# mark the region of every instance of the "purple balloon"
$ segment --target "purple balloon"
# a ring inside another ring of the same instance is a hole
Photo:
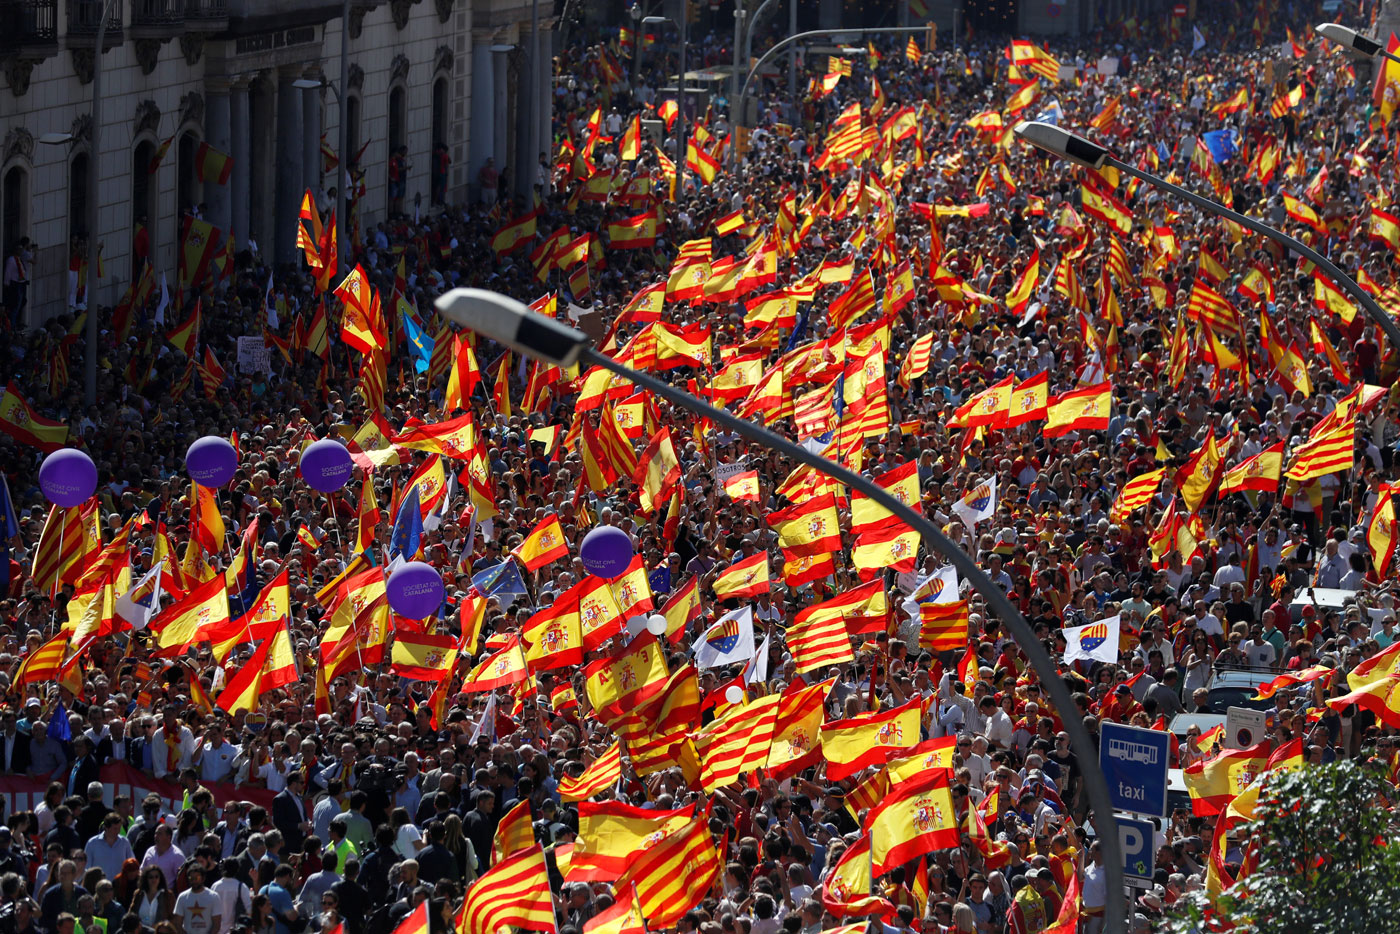
[[[333,492],[342,488],[353,473],[354,463],[346,447],[337,440],[326,438],[310,444],[303,453],[300,460],[300,470],[303,478],[309,486],[323,493]]]
[[[83,451],[72,448],[63,448],[46,456],[39,469],[39,485],[46,499],[54,505],[64,508],[80,505],[93,495],[98,481],[97,470],[91,458]]]
[[[194,442],[187,450],[186,461],[187,474],[197,483],[206,487],[222,487],[232,479],[237,468],[238,456],[233,446],[227,439],[217,436],[205,436]]]
[[[612,526],[598,526],[586,535],[579,548],[579,556],[586,570],[593,575],[606,579],[614,579],[624,574],[634,556],[634,548],[632,542],[625,532]]]
[[[397,569],[387,578],[386,587],[388,603],[395,613],[406,618],[420,620],[435,614],[441,606],[444,598],[444,587],[440,574],[429,564],[422,562],[408,562]]]

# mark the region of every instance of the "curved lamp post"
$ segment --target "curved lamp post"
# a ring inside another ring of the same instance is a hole
[[[1115,157],[1107,148],[1084,137],[1049,123],[1026,121],[1016,125],[1014,132],[1020,139],[1044,151],[1078,165],[1097,170],[1109,166],[1181,198],[1208,212],[1230,220],[1254,232],[1269,238],[1313,263],[1350,296],[1385,334],[1393,347],[1400,348],[1400,328],[1389,314],[1345,272],[1325,256],[1301,241],[1256,219],[1235,211],[1221,204],[1145,171]]]
[[[1076,708],[1071,693],[1025,618],[974,561],[922,514],[903,503],[874,482],[759,425],[716,407],[651,375],[633,370],[593,348],[586,335],[556,320],[534,313],[523,303],[492,291],[459,287],[437,298],[435,306],[446,318],[525,355],[563,368],[579,363],[601,367],[692,412],[736,432],[750,440],[815,469],[874,500],[919,533],[932,550],[944,556],[981,595],[1024,652],[1061,718],[1082,768],[1094,824],[1103,853],[1107,894],[1105,934],[1123,934],[1125,921],[1124,881],[1117,824],[1105,776],[1098,768],[1098,750],[1082,722],[1073,715]]]

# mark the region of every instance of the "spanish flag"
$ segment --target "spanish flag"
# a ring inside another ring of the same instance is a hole
[[[658,213],[653,209],[615,223],[609,224],[607,229],[610,248],[615,249],[635,249],[648,248],[655,245],[659,226]]]
[[[661,614],[667,618],[666,640],[674,644],[679,641],[685,633],[687,625],[700,617],[702,612],[698,578],[691,577],[686,583],[673,593],[661,609]]]
[[[768,514],[766,520],[778,533],[780,547],[793,555],[803,556],[840,551],[842,546],[839,520],[835,496],[829,492],[805,502]]]
[[[20,443],[36,448],[47,454],[58,450],[66,444],[69,429],[66,424],[41,417],[21,395],[15,383],[10,381],[0,399],[0,429]]]
[[[525,245],[537,235],[537,211],[532,210],[513,219],[496,231],[491,240],[491,249],[500,256],[511,253]]]
[[[578,837],[571,863],[569,881],[587,881],[617,879],[623,875],[637,854],[646,848],[648,842],[662,839],[688,824],[695,814],[692,807],[670,810],[645,809],[617,801],[596,802],[584,800],[578,804]]]
[[[915,697],[904,705],[880,711],[863,713],[850,718],[828,722],[821,728],[821,740],[828,781],[839,781],[870,766],[883,764],[897,753],[919,743],[923,698]]]
[[[957,846],[960,839],[957,817],[951,795],[951,769],[930,769],[917,778],[892,788],[891,794],[867,814],[864,826],[871,839],[871,871],[877,877],[926,853]]]
[[[228,184],[233,166],[233,161],[230,156],[216,149],[205,142],[201,142],[196,150],[195,163],[196,173],[203,182],[224,185]]]
[[[1060,394],[1048,406],[1044,436],[1055,437],[1073,431],[1084,431],[1107,430],[1112,402],[1111,385],[1107,382]]]
[[[666,683],[669,674],[664,656],[654,635],[644,631],[633,639],[627,646],[611,655],[591,661],[584,669],[585,693],[598,716],[606,721],[616,718],[626,707],[642,703],[656,695]]]
[[[161,611],[152,622],[152,630],[157,633],[157,641],[160,648],[181,652],[206,637],[208,632],[229,622],[229,611],[225,581],[222,575],[216,575],[190,591],[184,598]]]
[[[1233,798],[1245,789],[1266,766],[1270,755],[1270,743],[1266,740],[1246,749],[1225,749],[1214,757],[1197,761],[1184,771],[1184,779],[1191,798],[1193,813],[1198,816],[1212,816],[1222,813]]]
[[[715,233],[720,236],[725,236],[746,226],[747,222],[744,217],[742,209],[718,218],[714,221]]]
[[[555,599],[554,603],[537,611],[527,622],[523,634],[527,646],[525,658],[531,673],[580,664],[583,657],[584,645],[579,608],[579,597],[575,587]]]
[[[825,701],[834,683],[834,678],[808,686],[800,686],[796,680],[784,690],[780,698],[773,734],[766,762],[766,770],[778,780],[816,762],[821,752],[817,740],[824,717]]]
[[[544,852],[539,846],[533,846],[491,866],[469,889],[456,919],[456,934],[493,934],[506,927],[539,932],[553,932],[555,928],[554,903]],[[425,899],[410,919],[422,912],[422,934],[428,931],[427,911],[429,902]],[[415,926],[412,934],[419,934]]]
[[[509,638],[506,645],[498,651],[484,659],[464,677],[460,690],[465,693],[487,691],[524,681],[529,674],[518,635],[513,634]]]
[[[511,555],[520,560],[527,570],[534,571],[557,560],[568,557],[569,549],[557,516],[552,514],[534,528],[523,541],[512,550]]]
[[[1220,496],[1247,490],[1273,492],[1277,490],[1283,464],[1284,442],[1279,442],[1242,462],[1227,471],[1222,478],[1218,491]]]
[[[768,559],[767,552],[760,552],[752,556],[735,563],[721,573],[713,583],[712,587],[717,600],[746,598],[769,592],[770,586]]]
[[[1042,371],[1017,385],[1012,391],[1006,423],[1007,427],[1014,427],[1027,422],[1045,418],[1048,411],[1048,371]]]
[[[886,471],[875,478],[875,483],[888,492],[897,500],[916,511],[920,510],[919,480],[916,461],[911,461]],[[892,512],[860,492],[854,492],[851,502],[851,533],[858,536],[874,530],[883,529],[893,516]]]
[[[638,459],[636,468],[631,478],[638,487],[639,504],[643,515],[653,514],[667,498],[671,489],[681,480],[681,469],[669,431],[663,426],[654,435]]]
[[[251,658],[230,680],[216,701],[216,705],[230,714],[257,709],[262,694],[298,680],[295,654],[286,625],[278,625],[272,635],[262,641]]]
[[[1328,707],[1340,711],[1353,704],[1374,714],[1379,721],[1393,728],[1400,727],[1400,674],[1390,673],[1368,682],[1346,694],[1326,701]]]
[[[723,482],[724,491],[731,499],[758,502],[760,498],[760,489],[757,471],[744,471],[731,476]]]
[[[631,885],[625,893],[614,887],[616,900],[612,906],[598,913],[583,925],[583,934],[645,934],[645,921],[635,885]]]
[[[894,905],[877,894],[872,884],[871,872],[870,835],[863,835],[857,842],[849,846],[824,881],[822,899],[824,909],[837,917],[872,915],[882,915],[894,912]]]
[[[458,655],[458,640],[453,636],[408,632],[401,629],[396,632],[391,655],[391,668],[395,675],[409,679],[437,682],[449,677],[456,663]]]
[[[919,548],[920,533],[897,521],[891,521],[885,525],[858,536],[851,554],[851,563],[857,569],[862,580],[868,580],[876,573],[886,568],[892,568],[902,572],[908,572],[914,569]]]
[[[1030,260],[1025,268],[1021,273],[1011,291],[1006,298],[1006,303],[1010,311],[1014,314],[1020,315],[1024,312],[1037,286],[1039,277],[1039,254],[1038,249],[1033,252]]]
[[[1367,542],[1373,557],[1373,562],[1379,577],[1385,579],[1386,572],[1393,557],[1396,545],[1397,520],[1392,487],[1390,483],[1382,483],[1377,494],[1377,499],[1367,526]]]

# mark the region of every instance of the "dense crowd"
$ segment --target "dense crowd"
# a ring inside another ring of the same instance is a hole
[[[632,118],[659,119],[665,36],[632,76],[629,47],[595,36],[560,53],[554,150],[541,163],[536,205],[472,200],[365,224],[353,254],[380,295],[389,348],[383,397],[371,409],[360,352],[342,340],[342,303],[305,267],[275,270],[246,250],[200,285],[203,318],[189,356],[165,336],[195,305],[183,296],[157,325],[154,295],[125,330],[102,308],[98,405],[82,407],[77,311],[11,334],[0,350],[12,386],[99,465],[94,524],[134,584],[156,565],[191,587],[226,571],[251,531],[252,565],[229,578],[230,598],[289,574],[288,628],[297,676],[229,713],[222,693],[258,647],[197,641],[162,652],[160,612],[139,633],[74,590],[97,544],[52,585],[34,577],[48,510],[37,483],[41,452],[0,435],[0,459],[17,519],[0,606],[0,785],[10,803],[0,830],[0,934],[388,932],[426,904],[431,931],[455,930],[464,893],[503,856],[502,818],[522,804],[550,867],[558,931],[582,934],[621,897],[613,875],[574,873],[583,802],[560,791],[591,772],[627,726],[596,709],[584,668],[627,649],[620,631],[573,662],[490,691],[465,682],[588,576],[577,547],[592,527],[621,528],[642,560],[653,614],[695,584],[699,607],[660,643],[669,673],[685,670],[717,619],[749,606],[759,654],[698,671],[698,732],[748,706],[824,682],[827,724],[919,703],[917,728],[887,758],[945,739],[959,841],[877,877],[861,910],[833,883],[842,856],[862,843],[872,777],[884,774],[885,755],[839,779],[822,754],[769,769],[767,754],[715,788],[689,762],[624,759],[619,780],[587,796],[658,813],[694,805],[707,813],[723,869],[671,927],[684,934],[805,934],[868,918],[890,932],[1044,931],[1076,897],[1080,931],[1096,934],[1111,900],[1065,718],[1169,730],[1179,715],[1207,714],[1219,672],[1248,670],[1253,688],[1278,678],[1262,754],[1271,765],[1393,756],[1399,721],[1340,698],[1394,667],[1393,511],[1386,515],[1400,424],[1393,386],[1398,360],[1366,316],[1319,299],[1313,271],[1276,247],[1136,181],[1048,160],[1008,134],[1017,119],[1045,119],[1109,142],[1123,158],[1307,237],[1389,304],[1400,243],[1374,233],[1399,181],[1388,158],[1390,106],[1374,104],[1366,69],[1309,33],[1307,15],[1235,2],[1192,23],[1132,21],[1012,64],[1006,36],[941,37],[935,50],[877,39],[834,82],[810,61],[797,102],[779,85],[759,87],[760,116],[737,166],[667,178],[684,159],[670,134],[621,157]],[[708,333],[709,365],[654,366],[669,380],[703,391],[737,358],[783,374],[775,404],[756,407],[753,378],[727,404],[878,479],[912,464],[918,503],[1004,589],[1058,663],[1079,709],[1055,710],[1005,626],[965,582],[932,600],[944,560],[928,551],[868,567],[851,501],[839,490],[840,543],[823,575],[781,548],[770,517],[827,491],[784,458],[624,386],[599,407],[587,373],[553,373],[477,341],[480,386],[452,399],[452,354],[417,362],[405,335],[419,328],[451,347],[470,342],[434,314],[433,300],[452,286],[479,286],[578,316],[606,348],[648,366],[635,338],[653,320],[626,307],[676,267],[678,248],[704,238],[714,262],[775,248],[776,273],[739,295],[666,302],[659,317],[672,334]],[[442,573],[448,599],[430,627],[468,643],[442,682],[396,675],[383,641],[352,627],[356,659],[327,663],[346,577],[384,566],[404,488],[436,456],[453,479],[421,533],[421,556]],[[1150,883],[1133,894],[1129,914],[1144,930],[1178,899],[1240,873],[1248,846],[1194,778],[1194,802],[1160,819]],[[1107,382],[1113,403],[1106,425],[1047,434],[1045,418],[969,424],[968,403],[1043,374],[1053,397]],[[848,661],[808,668],[786,638],[800,611],[879,579],[885,618],[850,636]],[[635,460],[664,429],[680,467],[663,503],[625,474],[597,484],[595,432],[634,400],[646,429],[623,437]],[[1229,489],[1230,469],[1281,445],[1286,468],[1317,424],[1356,419],[1348,464],[1324,475]],[[239,471],[215,497],[227,538],[199,553],[200,504],[185,473],[185,449],[208,434],[237,439]],[[369,458],[340,493],[314,493],[296,468],[305,443],[331,436]],[[77,661],[52,680],[27,681],[21,663],[93,612],[110,628],[63,654]],[[489,573],[556,517],[569,554],[518,576]],[[1201,776],[1227,744],[1189,716],[1175,732],[1172,764]],[[926,643],[920,603],[967,600],[967,639],[956,648]],[[1106,620],[1118,630],[1113,660],[1063,661],[1069,629]],[[579,267],[538,268],[537,246],[563,227],[565,242],[593,232],[599,249]],[[713,592],[726,569],[766,553],[770,591],[736,599]],[[654,245],[614,249],[607,227],[654,207],[662,222]],[[473,450],[396,442],[470,412]],[[270,371],[238,371],[237,338],[268,332]],[[720,158],[731,132],[722,106],[688,115]],[[749,309],[761,295],[811,288],[771,324]],[[533,211],[534,232],[521,249],[497,253],[492,238]],[[869,129],[852,156],[832,156],[831,143],[851,117]],[[869,273],[874,305],[844,320],[849,283]],[[1223,323],[1193,298],[1200,281],[1233,304]],[[1127,482],[1164,467],[1161,484],[1125,510]],[[876,357],[875,388],[856,403],[843,389]],[[110,779],[116,764],[148,777],[156,794]],[[616,171],[605,196],[580,198],[592,173]],[[886,313],[906,263],[914,297]],[[330,319],[324,351],[308,336],[320,308]],[[698,40],[700,58],[726,59],[720,36]],[[367,490],[378,503],[372,531],[359,528]],[[753,496],[736,496],[731,478],[755,471]],[[1348,4],[1337,18],[1363,26],[1370,12]],[[978,485],[986,516],[963,519]],[[32,800],[3,780],[33,779]]]

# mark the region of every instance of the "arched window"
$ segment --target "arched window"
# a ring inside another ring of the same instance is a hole
[[[86,152],[79,152],[72,157],[69,164],[69,187],[68,226],[70,239],[77,237],[85,237],[87,233],[88,213],[88,185],[89,157]]]
[[[432,99],[432,146],[436,147],[440,144],[446,144],[448,132],[448,82],[446,76],[440,76],[434,81]]]
[[[388,132],[389,146],[391,153],[398,150],[402,146],[406,144],[405,129],[406,94],[403,86],[396,86],[390,91],[389,106],[389,125]]]
[[[347,125],[346,136],[347,154],[341,154],[342,160],[350,160],[358,153],[360,146],[361,110],[361,101],[358,95],[351,94],[346,101],[346,110],[345,117]]]
[[[13,165],[4,172],[3,182],[0,186],[0,208],[3,212],[2,226],[0,226],[0,239],[3,239],[3,255],[7,257],[14,246],[28,233],[29,213],[29,172],[23,165]]]
[[[151,162],[156,152],[156,144],[149,140],[143,140],[136,145],[133,151],[132,178],[132,224],[133,246],[132,250],[133,270],[139,270],[139,263],[154,255],[156,238],[157,202],[158,188],[150,171]]]

